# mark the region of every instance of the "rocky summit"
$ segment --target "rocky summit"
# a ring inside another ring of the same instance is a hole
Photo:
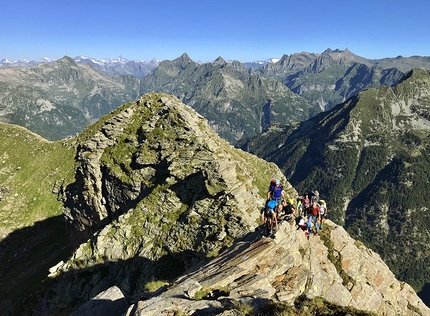
[[[76,158],[77,162],[75,182],[63,189],[64,213],[72,246],[76,248],[71,258],[50,269],[53,284],[50,288],[55,299],[46,297],[44,303],[49,311],[71,309],[110,287],[116,285],[129,297],[138,293],[148,281],[155,279],[170,280],[203,259],[216,256],[225,248],[258,226],[259,212],[264,203],[270,179],[275,178],[281,179],[287,196],[294,197],[297,193],[284,177],[276,165],[237,149],[216,135],[204,118],[172,96],[153,93],[126,104],[89,127],[79,136]]]
[[[287,198],[295,198],[298,194],[276,165],[233,147],[214,132],[204,118],[174,97],[159,93],[150,93],[122,106],[94,123],[74,139],[76,151],[75,179],[60,190],[70,243],[74,250],[72,255],[49,269],[49,277],[32,296],[35,305],[23,305],[35,315],[69,314],[78,315],[100,315],[109,310],[116,315],[236,315],[244,305],[261,310],[272,304],[284,304],[292,309],[320,299],[328,304],[367,314],[390,315],[430,315],[429,311],[410,286],[397,280],[378,255],[350,237],[340,226],[328,221],[321,232],[307,239],[294,220],[282,222],[274,238],[264,237],[259,216],[266,197],[269,182],[273,177],[282,180]],[[155,281],[166,285],[153,292],[147,286]]]

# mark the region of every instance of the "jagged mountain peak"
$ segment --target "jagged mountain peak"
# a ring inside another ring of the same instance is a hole
[[[281,83],[271,78],[263,78],[238,62],[228,63],[220,57],[215,62],[202,64],[192,63],[183,66],[173,62],[163,61],[158,68],[141,80],[141,92],[160,91],[174,95],[193,108],[208,119],[213,129],[221,136],[233,143],[242,137],[249,135],[254,135],[274,123],[295,120],[301,120],[317,110],[303,99],[295,95]]]
[[[61,58],[57,59],[54,63],[71,64],[75,65],[77,64],[75,60],[72,58],[66,55]]]
[[[193,62],[192,60],[187,53],[184,53],[176,59],[174,61],[180,62],[181,64],[185,64]]]
[[[227,64],[227,63],[220,55],[213,63],[213,65],[223,65]]]

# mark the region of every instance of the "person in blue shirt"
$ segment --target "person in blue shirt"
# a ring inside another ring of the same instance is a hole
[[[268,191],[267,196],[268,200],[276,200],[277,204],[280,204],[283,199],[284,199],[285,195],[285,193],[279,179],[276,179],[274,184],[271,184]]]
[[[273,226],[275,223],[275,228],[277,232],[278,228],[278,225],[276,213],[276,209],[278,205],[278,203],[274,200],[267,200],[265,205],[261,210],[261,220],[265,223],[266,231],[266,235],[268,236],[272,234],[273,232]]]

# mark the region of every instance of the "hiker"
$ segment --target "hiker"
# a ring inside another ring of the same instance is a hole
[[[305,220],[302,217],[298,223],[297,221],[297,230],[300,229],[302,229],[304,232],[306,238],[309,239],[310,231],[309,227]]]
[[[278,228],[278,225],[276,213],[276,209],[278,206],[277,202],[274,200],[267,200],[265,205],[261,210],[261,220],[265,223],[266,231],[266,236],[270,236],[273,232],[273,224],[275,224],[276,230],[277,232]]]
[[[270,185],[269,190],[267,194],[268,199],[276,200],[277,203],[280,204],[285,195],[285,193],[279,179],[277,179],[275,180],[275,184],[274,186]]]
[[[298,215],[301,217],[305,216],[304,215],[303,210],[303,206],[302,201],[304,197],[303,196],[299,196],[297,199],[297,205]]]
[[[320,215],[320,208],[319,206],[315,201],[310,208],[308,210],[308,219],[307,221],[308,225],[311,229],[312,231],[312,225],[314,226],[316,231],[315,234],[318,234],[319,229]]]
[[[290,219],[297,216],[295,207],[294,207],[292,198],[287,200],[282,200],[281,205],[282,209],[282,213],[285,215],[285,219],[289,220]]]
[[[312,206],[313,202],[314,202],[318,203],[319,201],[319,192],[315,190],[316,191],[311,191],[310,199],[310,203]]]
[[[270,183],[267,195],[267,200],[268,200],[272,199],[271,195],[276,186],[276,181],[277,181],[276,179],[272,179]]]
[[[305,194],[304,199],[303,198],[302,202],[304,209],[308,209],[310,205],[309,195],[307,194]]]
[[[322,229],[323,225],[323,220],[326,218],[327,214],[327,206],[325,200],[320,200],[320,218],[319,229]]]

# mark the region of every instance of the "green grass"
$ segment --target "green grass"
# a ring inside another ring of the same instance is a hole
[[[145,284],[144,289],[144,291],[153,292],[157,291],[159,289],[164,286],[168,286],[169,284],[168,282],[164,281],[156,280],[158,281],[151,281]]]
[[[65,141],[49,142],[22,128],[12,125],[0,124],[0,187],[7,188],[8,193],[3,195],[0,205],[0,226],[3,232],[8,232],[31,225],[37,221],[61,214],[62,204],[57,197],[56,192],[60,186],[65,186],[73,181],[74,171],[74,159],[75,151],[73,147],[74,139]]]
[[[48,274],[48,269],[68,256],[66,228],[62,218],[62,203],[58,195],[61,191],[61,186],[65,186],[74,181],[74,139],[55,142],[49,142],[21,127],[0,123],[0,186],[4,193],[0,202],[0,221],[1,243],[0,272],[0,290],[2,297],[1,310],[7,309],[18,297],[25,297],[34,291]]]

